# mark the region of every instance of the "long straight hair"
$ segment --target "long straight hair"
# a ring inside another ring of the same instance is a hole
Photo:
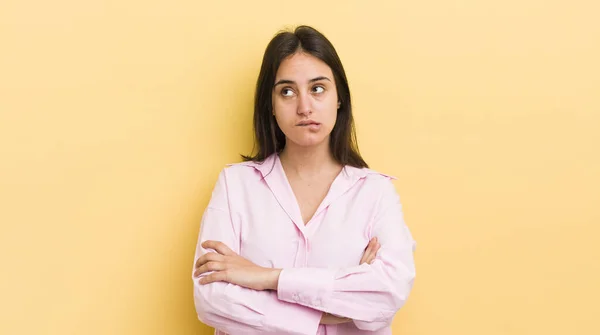
[[[343,166],[348,165],[360,168],[369,167],[359,153],[352,113],[351,97],[347,78],[341,61],[334,47],[326,37],[314,28],[303,25],[298,27],[293,31],[282,31],[275,35],[266,48],[256,86],[253,121],[255,142],[253,151],[254,155],[242,156],[245,161],[252,161],[261,162],[271,155],[282,151],[286,143],[286,137],[279,127],[273,115],[272,92],[277,71],[283,60],[296,53],[303,52],[311,55],[321,60],[331,68],[335,81],[340,107],[337,111],[337,119],[330,136],[330,150],[334,159]]]

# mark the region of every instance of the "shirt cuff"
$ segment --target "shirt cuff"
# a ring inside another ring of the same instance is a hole
[[[290,302],[316,308],[321,309],[325,300],[329,297],[332,291],[335,273],[329,269],[305,268],[288,268],[281,271],[278,283],[278,288],[277,292],[279,300]]]
[[[281,301],[276,299],[274,304],[270,305],[269,312],[265,314],[264,324],[270,328],[285,331],[286,334],[309,335],[317,334],[323,312],[296,304]]]

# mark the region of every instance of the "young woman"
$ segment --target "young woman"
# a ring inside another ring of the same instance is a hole
[[[216,334],[344,334],[391,334],[390,325],[395,314],[407,300],[415,275],[413,256],[415,243],[404,221],[400,202],[390,177],[369,169],[359,154],[355,139],[349,86],[342,64],[332,44],[319,32],[309,26],[300,26],[292,32],[281,32],[272,39],[265,52],[256,88],[254,119],[256,154],[245,158],[245,162],[228,166],[221,172],[202,220],[193,273],[195,305],[200,321],[216,328]]]

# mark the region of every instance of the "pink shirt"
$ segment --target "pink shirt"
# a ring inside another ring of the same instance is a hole
[[[212,250],[204,250],[199,244],[207,240],[221,241],[245,258],[260,266],[282,269],[277,291],[257,291],[222,282],[201,285],[194,278],[194,297],[197,314],[201,321],[217,329],[216,334],[244,335],[269,333],[273,334],[340,335],[367,334],[376,335],[391,334],[390,325],[395,314],[407,300],[415,275],[413,255],[415,243],[404,221],[399,197],[389,177],[368,169],[362,169],[346,166],[333,182],[328,193],[310,221],[304,224],[296,199],[281,165],[278,155],[272,155],[262,163],[246,162],[228,166],[220,174],[209,204],[203,216],[195,259]],[[373,264],[358,264],[371,237],[377,237],[381,247]],[[339,325],[318,325],[323,312],[350,318],[352,322]]]

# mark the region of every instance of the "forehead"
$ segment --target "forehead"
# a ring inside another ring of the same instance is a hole
[[[324,62],[318,58],[307,53],[299,52],[285,58],[280,65],[277,71],[276,80],[285,79],[291,80],[299,82],[306,81],[321,76],[325,76],[333,80],[332,71],[330,67]]]

